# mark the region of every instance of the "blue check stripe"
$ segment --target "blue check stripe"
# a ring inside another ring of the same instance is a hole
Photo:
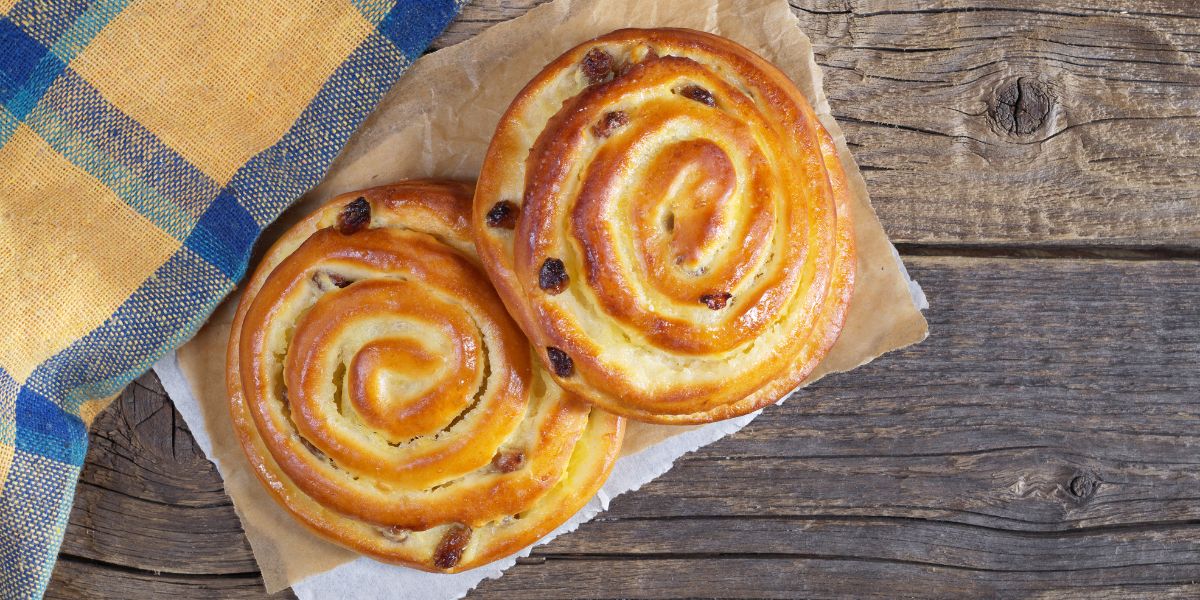
[[[0,367],[0,407],[15,406],[16,400],[20,387],[12,376],[4,369]],[[0,422],[0,445],[15,447],[16,433],[16,419],[2,418]]]
[[[130,0],[94,0],[89,2],[86,9],[55,41],[51,47],[51,51],[67,64],[83,51],[96,35],[116,17],[128,4]],[[22,3],[29,2],[40,5],[44,5],[44,0],[22,0]]]
[[[75,412],[84,401],[113,395],[148,368],[155,360],[190,337],[232,287],[233,282],[208,262],[187,248],[181,248],[120,306],[106,322],[43,363],[30,376],[25,384],[48,398],[56,398],[68,411]]]
[[[115,192],[128,205],[177,240],[183,241],[220,189],[216,183],[145,128],[105,100],[97,90],[72,70],[67,69],[47,91],[39,105],[27,116],[26,123],[54,149]]]
[[[100,0],[90,4],[76,0],[65,2],[46,2],[42,0],[20,0],[10,12],[0,18],[0,101],[17,120],[22,120],[36,105],[58,76],[66,70],[68,64],[127,4],[129,0]],[[6,142],[16,127],[0,128],[0,145]]]
[[[41,95],[36,90],[44,90],[50,83],[46,81],[47,73],[54,71],[43,64],[49,54],[50,62],[60,62],[57,58],[50,54],[48,49],[6,17],[0,17],[0,50],[6,58],[0,65],[0,102],[6,105],[17,118],[22,118]]]
[[[16,411],[17,434],[15,444],[17,450],[46,457],[65,464],[82,465],[86,449],[86,428],[79,417],[68,413],[59,406],[28,387],[23,387],[18,393]]]
[[[395,9],[396,1],[392,0],[381,2],[374,0],[350,0],[351,4],[357,9],[367,22],[374,26],[378,26],[379,22],[388,14]]]
[[[339,122],[361,123],[411,61],[379,34],[371,34],[331,76],[290,130],[273,146],[252,159],[235,176],[228,186],[260,226],[270,223],[290,202],[316,183],[344,145],[347,136],[330,137],[325,124],[331,118]]]
[[[9,139],[16,130],[21,121],[8,111],[6,107],[0,104],[0,146],[5,140]]]
[[[379,24],[378,29],[387,38],[405,55],[414,59],[419,56],[428,45],[428,41],[436,37],[460,9],[467,0],[440,0],[433,2],[408,2],[401,0],[384,18]]]
[[[87,9],[89,3],[85,0],[61,0],[53,2],[47,2],[43,0],[19,0],[9,12],[7,17],[44,46],[51,48]]]
[[[65,531],[80,470],[79,465],[68,465],[40,455],[17,449],[3,492],[0,496],[0,598],[39,598],[50,578],[53,563]],[[35,529],[20,527],[32,517],[37,518],[42,526]]]

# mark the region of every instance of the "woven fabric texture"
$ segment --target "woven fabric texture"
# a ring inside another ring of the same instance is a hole
[[[190,337],[244,273],[253,241],[288,204],[318,181],[345,142],[399,76],[451,20],[466,0],[203,0],[0,0],[0,309],[0,598],[23,598],[43,595],[61,543],[87,444],[87,424],[110,398],[161,356]]]

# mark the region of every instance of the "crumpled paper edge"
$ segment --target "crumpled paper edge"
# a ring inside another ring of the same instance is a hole
[[[498,578],[520,558],[528,556],[536,546],[547,543],[560,535],[571,532],[609,508],[610,501],[623,493],[635,491],[670,470],[679,458],[739,431],[761,414],[760,410],[734,419],[709,424],[683,433],[618,460],[608,480],[593,499],[565,523],[538,541],[513,555],[470,571],[440,577],[438,582],[446,584],[448,595],[437,596],[449,600],[459,600],[485,580]],[[421,576],[425,573],[397,567],[362,557],[325,572],[316,574],[293,585],[292,589],[301,600],[343,597],[345,577],[351,578],[366,590],[397,590],[399,579],[412,575]],[[224,478],[223,464],[213,455],[211,438],[205,426],[200,406],[178,364],[177,353],[172,351],[154,364],[153,368],[168,396],[188,425],[196,442]],[[921,311],[930,307],[921,286],[910,277],[896,248],[892,244],[892,253],[907,284],[915,306]],[[421,589],[421,597],[434,597],[432,590]]]
[[[740,430],[760,414],[762,410],[733,419],[710,424],[682,434],[618,460],[609,479],[593,499],[571,518],[548,535],[514,555],[476,569],[439,578],[452,586],[461,588],[445,598],[460,599],[486,579],[498,578],[520,558],[528,556],[535,546],[546,543],[560,535],[573,531],[608,508],[610,501],[621,494],[636,490],[670,470],[678,458]],[[294,585],[293,590],[301,600],[340,597],[344,592],[344,577],[351,576],[365,589],[395,589],[397,576],[407,572],[425,574],[378,562],[364,557],[312,576]],[[152,366],[164,389],[191,430],[196,442],[215,465],[219,473],[223,473],[221,461],[212,455],[212,440],[205,427],[199,404],[179,367],[176,352],[172,351]]]
[[[301,599],[346,597],[348,581],[353,581],[355,598],[461,598],[485,580],[499,577],[521,557],[530,555],[534,546],[548,542],[559,535],[572,531],[607,508],[609,501],[622,493],[635,490],[669,470],[677,458],[740,430],[760,413],[755,413],[732,420],[708,425],[684,432],[634,454],[619,459],[611,477],[595,498],[563,525],[531,546],[508,558],[464,573],[431,577],[426,573],[360,558],[294,583],[292,588]],[[203,414],[179,366],[176,353],[172,353],[154,366],[167,390],[196,436],[198,443],[208,456],[212,456],[212,445],[204,426]],[[915,307],[920,310],[927,308],[928,303],[919,285],[909,277],[895,247],[890,245],[891,254],[898,264]],[[828,109],[822,88],[818,85],[814,91],[816,98],[813,107]],[[810,66],[817,81],[823,79],[821,69],[809,56]],[[533,10],[549,10],[562,4],[554,2]],[[219,461],[214,461],[223,477],[225,473]],[[878,356],[871,356],[861,362],[869,362]]]

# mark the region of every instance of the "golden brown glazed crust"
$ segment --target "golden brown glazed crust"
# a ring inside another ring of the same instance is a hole
[[[339,196],[287,232],[268,252],[245,288],[234,320],[227,356],[227,382],[234,428],[256,475],[279,503],[320,536],[378,559],[436,572],[458,572],[491,562],[533,543],[577,512],[603,484],[618,455],[624,425],[620,418],[587,405],[552,382],[483,274],[469,237],[470,184],[445,181],[411,181]]]
[[[846,178],[832,140],[799,90],[777,69],[744,47],[714,35],[685,29],[625,29],[585,42],[552,62],[524,88],[501,119],[486,156],[475,196],[472,225],[482,261],[509,309],[562,386],[611,411],[639,420],[664,423],[703,423],[745,414],[779,399],[806,379],[838,337],[853,289],[855,254]]]

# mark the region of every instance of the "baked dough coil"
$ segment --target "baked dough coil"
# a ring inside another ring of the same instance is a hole
[[[245,288],[234,322],[228,350],[227,378],[234,428],[256,475],[275,499],[307,526],[330,540],[376,558],[432,571],[456,572],[484,564],[525,547],[564,522],[594,495],[614,465],[623,433],[623,420],[577,399],[552,382],[483,274],[469,236],[470,185],[452,182],[413,181],[339,196],[287,232],[268,252]]]
[[[566,52],[530,81],[503,115],[486,156],[477,189],[472,221],[481,258],[504,300],[562,386],[611,411],[639,420],[664,423],[701,423],[742,415],[775,401],[799,385],[825,355],[838,336],[854,286],[855,252],[846,178],[832,140],[799,90],[776,68],[748,50],[724,38],[696,31],[624,29],[604,35]]]

